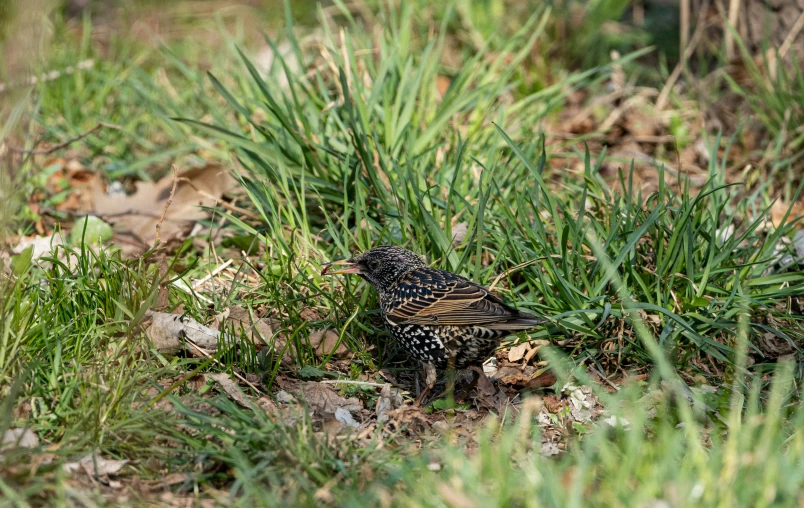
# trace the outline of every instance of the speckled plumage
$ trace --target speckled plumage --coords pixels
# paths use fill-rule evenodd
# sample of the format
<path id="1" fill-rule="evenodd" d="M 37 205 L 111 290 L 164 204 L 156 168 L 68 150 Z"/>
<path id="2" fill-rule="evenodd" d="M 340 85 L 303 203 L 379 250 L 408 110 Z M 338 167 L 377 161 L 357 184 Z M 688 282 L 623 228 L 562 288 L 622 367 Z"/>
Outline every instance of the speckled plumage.
<path id="1" fill-rule="evenodd" d="M 378 291 L 383 319 L 390 334 L 411 357 L 422 362 L 427 367 L 443 370 L 452 364 L 457 369 L 481 364 L 492 355 L 502 338 L 517 331 L 528 329 L 544 321 L 535 316 L 512 308 L 484 288 L 461 276 L 445 271 L 427 267 L 422 258 L 411 252 L 396 246 L 380 246 L 337 264 L 349 265 L 347 269 L 337 270 L 330 273 L 354 273 L 369 281 Z M 322 273 L 328 272 L 328 265 Z"/>

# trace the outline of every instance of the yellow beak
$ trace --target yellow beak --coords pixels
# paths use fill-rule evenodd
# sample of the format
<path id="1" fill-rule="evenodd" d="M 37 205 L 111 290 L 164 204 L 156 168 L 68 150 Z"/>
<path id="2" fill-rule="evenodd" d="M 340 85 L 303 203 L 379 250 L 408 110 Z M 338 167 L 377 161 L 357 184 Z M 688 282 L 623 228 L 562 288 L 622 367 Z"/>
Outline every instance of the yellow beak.
<path id="1" fill-rule="evenodd" d="M 321 275 L 349 274 L 358 274 L 361 270 L 361 266 L 357 263 L 353 263 L 347 260 L 338 260 L 325 264 L 322 268 Z M 346 267 L 330 271 L 330 267 L 334 265 L 344 265 Z"/>

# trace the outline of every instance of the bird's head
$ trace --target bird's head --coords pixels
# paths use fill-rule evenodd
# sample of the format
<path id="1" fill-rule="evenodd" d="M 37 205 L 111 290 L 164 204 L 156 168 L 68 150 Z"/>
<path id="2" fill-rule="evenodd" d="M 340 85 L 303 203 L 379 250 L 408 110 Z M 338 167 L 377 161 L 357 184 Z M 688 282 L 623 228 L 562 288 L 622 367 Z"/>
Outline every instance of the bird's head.
<path id="1" fill-rule="evenodd" d="M 412 252 L 397 246 L 379 246 L 366 251 L 349 259 L 336 261 L 324 265 L 321 275 L 348 274 L 357 274 L 381 291 L 392 286 L 405 274 L 415 269 L 426 267 L 423 258 Z M 344 266 L 334 270 L 329 269 L 334 265 Z"/>

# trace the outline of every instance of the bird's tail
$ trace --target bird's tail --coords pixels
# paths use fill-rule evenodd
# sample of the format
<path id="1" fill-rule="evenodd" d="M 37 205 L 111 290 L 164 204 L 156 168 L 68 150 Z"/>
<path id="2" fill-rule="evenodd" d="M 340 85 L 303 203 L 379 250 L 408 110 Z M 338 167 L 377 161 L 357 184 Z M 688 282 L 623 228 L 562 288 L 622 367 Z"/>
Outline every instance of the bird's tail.
<path id="1" fill-rule="evenodd" d="M 492 329 L 518 331 L 530 329 L 540 324 L 546 323 L 548 320 L 527 313 L 521 312 L 517 316 L 512 319 L 484 326 L 487 328 Z"/>

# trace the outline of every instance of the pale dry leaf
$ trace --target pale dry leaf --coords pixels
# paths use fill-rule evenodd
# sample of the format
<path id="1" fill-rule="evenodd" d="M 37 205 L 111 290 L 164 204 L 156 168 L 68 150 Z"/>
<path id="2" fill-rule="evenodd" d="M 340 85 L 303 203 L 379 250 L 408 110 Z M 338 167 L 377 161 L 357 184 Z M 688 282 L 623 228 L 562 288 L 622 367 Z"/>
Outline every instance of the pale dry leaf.
<path id="1" fill-rule="evenodd" d="M 799 266 L 804 266 L 804 230 L 799 230 L 794 236 L 792 241 L 797 262 Z"/>
<path id="2" fill-rule="evenodd" d="M 556 456 L 561 454 L 561 451 L 557 443 L 551 442 L 542 442 L 540 449 L 540 455 L 547 457 Z"/>
<path id="3" fill-rule="evenodd" d="M 219 165 L 210 164 L 205 166 L 182 171 L 177 176 L 176 190 L 161 226 L 160 236 L 163 241 L 177 238 L 183 239 L 197 221 L 206 217 L 208 212 L 201 208 L 214 206 L 224 193 L 232 187 L 235 182 L 228 170 Z M 116 232 L 131 235 L 145 245 L 150 245 L 155 241 L 157 227 L 173 186 L 173 175 L 171 174 L 156 182 L 137 182 L 135 194 L 123 197 L 107 194 L 99 185 L 95 185 L 94 206 L 96 214 L 109 216 L 109 222 L 113 223 Z"/>
<path id="4" fill-rule="evenodd" d="M 0 449 L 4 449 L 16 447 L 21 448 L 34 448 L 39 446 L 39 440 L 36 434 L 28 428 L 11 428 L 3 433 L 2 440 L 0 443 Z"/>
<path id="5" fill-rule="evenodd" d="M 498 370 L 498 366 L 499 362 L 498 362 L 497 358 L 491 358 L 483 364 L 483 371 L 485 375 L 491 378 L 495 378 Z"/>
<path id="6" fill-rule="evenodd" d="M 362 409 L 362 405 L 358 399 L 354 397 L 346 399 L 335 392 L 331 385 L 317 382 L 306 382 L 301 384 L 301 391 L 305 401 L 313 411 L 319 414 L 334 414 L 338 408 L 342 408 L 348 411 L 358 411 Z"/>
<path id="7" fill-rule="evenodd" d="M 610 417 L 601 420 L 603 424 L 604 424 L 612 428 L 620 427 L 626 429 L 630 426 L 630 422 L 625 418 L 611 415 Z"/>
<path id="8" fill-rule="evenodd" d="M 277 402 L 284 404 L 294 403 L 296 399 L 289 393 L 286 391 L 282 390 L 277 392 L 276 396 Z"/>
<path id="9" fill-rule="evenodd" d="M 216 373 L 214 374 L 207 374 L 206 376 L 218 383 L 225 393 L 233 400 L 242 406 L 247 408 L 251 408 L 251 402 L 236 383 L 231 378 L 228 373 Z"/>
<path id="10" fill-rule="evenodd" d="M 74 473 L 82 469 L 90 476 L 98 476 L 113 475 L 119 472 L 125 465 L 129 463 L 129 460 L 117 460 L 107 459 L 99 455 L 89 454 L 78 461 L 64 464 L 63 468 L 66 473 Z"/>
<path id="11" fill-rule="evenodd" d="M 593 416 L 593 410 L 596 403 L 595 398 L 589 387 L 585 386 L 578 387 L 567 385 L 563 391 L 569 393 L 570 411 L 573 418 L 576 422 L 583 423 L 587 423 L 591 421 Z"/>
<path id="12" fill-rule="evenodd" d="M 508 357 L 509 362 L 517 362 L 523 359 L 527 353 L 531 348 L 530 344 L 524 343 L 513 347 L 509 350 Z"/>
<path id="13" fill-rule="evenodd" d="M 64 243 L 62 236 L 55 233 L 47 236 L 33 236 L 28 238 L 22 237 L 17 245 L 12 248 L 12 253 L 16 254 L 20 254 L 29 247 L 33 245 L 32 256 L 32 260 L 34 261 L 45 255 L 50 255 L 56 248 Z"/>
<path id="14" fill-rule="evenodd" d="M 346 409 L 342 407 L 337 407 L 334 413 L 335 418 L 338 422 L 342 423 L 351 427 L 356 427 L 359 425 L 357 421 L 355 421 L 350 412 Z"/>
<path id="15" fill-rule="evenodd" d="M 221 337 L 220 332 L 200 324 L 188 316 L 184 315 L 147 311 L 146 316 L 152 321 L 145 329 L 146 334 L 153 344 L 157 351 L 163 354 L 175 354 L 182 350 L 185 338 L 192 340 L 194 344 L 205 350 L 216 351 Z M 222 337 L 225 342 L 231 342 L 232 338 L 224 333 Z M 189 351 L 194 352 L 194 348 L 190 347 Z"/>
<path id="16" fill-rule="evenodd" d="M 463 242 L 466 237 L 468 230 L 468 225 L 462 221 L 461 223 L 455 224 L 452 228 L 452 246 L 457 247 Z"/>
<path id="17" fill-rule="evenodd" d="M 402 406 L 404 402 L 404 400 L 398 389 L 392 388 L 390 384 L 386 384 L 382 387 L 380 395 L 377 400 L 375 412 L 376 412 L 377 422 L 385 422 L 389 420 L 389 412 Z"/>

